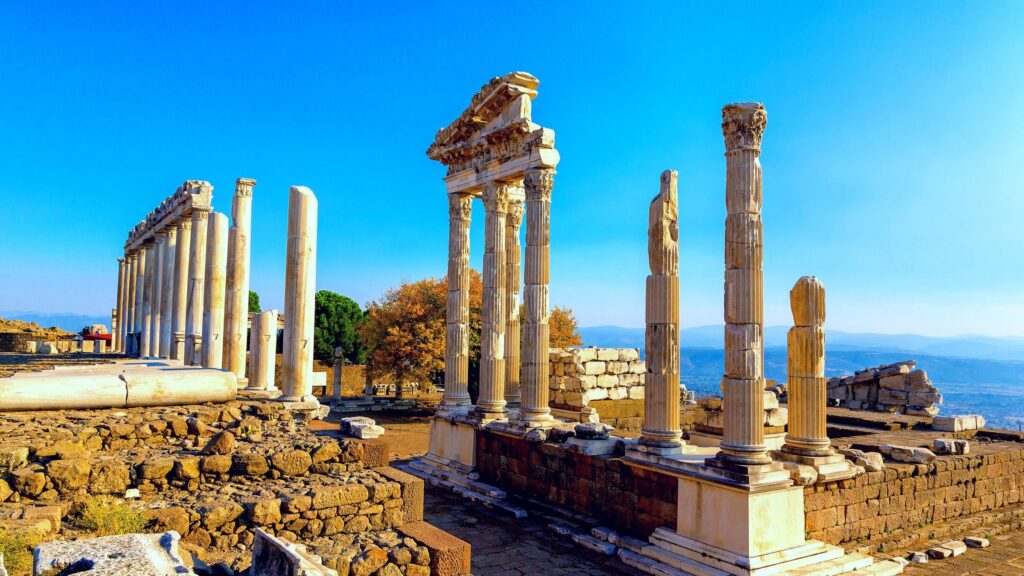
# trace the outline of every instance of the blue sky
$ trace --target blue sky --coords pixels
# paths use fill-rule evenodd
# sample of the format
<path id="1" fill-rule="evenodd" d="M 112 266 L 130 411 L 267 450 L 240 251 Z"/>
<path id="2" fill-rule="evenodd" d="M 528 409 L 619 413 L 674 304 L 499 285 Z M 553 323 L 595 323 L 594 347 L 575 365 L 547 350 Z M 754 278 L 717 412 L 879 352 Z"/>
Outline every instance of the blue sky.
<path id="1" fill-rule="evenodd" d="M 828 289 L 829 327 L 840 330 L 1024 336 L 1024 184 L 1024 2 L 847 2 L 750 4 L 543 2 L 508 3 L 361 3 L 129 2 L 79 3 L 7 2 L 0 4 L 0 132 L 6 142 L 0 160 L 0 310 L 107 313 L 115 300 L 116 262 L 129 229 L 185 179 L 208 179 L 215 187 L 215 208 L 228 213 L 234 178 L 255 177 L 252 285 L 267 307 L 282 307 L 288 186 L 311 186 L 320 200 L 318 285 L 365 303 L 401 281 L 445 273 L 447 213 L 442 167 L 424 156 L 434 132 L 461 113 L 473 93 L 492 76 L 525 69 L 542 81 L 533 119 L 555 131 L 561 156 L 552 212 L 552 302 L 573 307 L 582 325 L 642 326 L 646 261 L 646 212 L 662 170 L 674 167 L 680 173 L 682 323 L 687 326 L 721 323 L 724 216 L 724 162 L 719 109 L 728 101 L 764 101 L 770 116 L 763 147 L 766 323 L 789 325 L 788 290 L 801 274 L 819 275 Z M 477 204 L 473 226 L 474 266 L 481 265 L 483 209 Z"/>

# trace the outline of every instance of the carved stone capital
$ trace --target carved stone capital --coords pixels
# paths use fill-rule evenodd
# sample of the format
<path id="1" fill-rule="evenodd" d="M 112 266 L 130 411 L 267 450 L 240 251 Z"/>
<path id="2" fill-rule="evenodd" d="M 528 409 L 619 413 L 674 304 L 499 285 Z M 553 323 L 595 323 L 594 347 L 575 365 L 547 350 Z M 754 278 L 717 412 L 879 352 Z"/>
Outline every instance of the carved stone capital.
<path id="1" fill-rule="evenodd" d="M 181 229 L 182 233 L 186 233 L 190 232 L 192 227 L 192 220 L 187 218 L 182 220 L 178 224 L 179 228 Z"/>
<path id="2" fill-rule="evenodd" d="M 191 221 L 198 223 L 202 223 L 207 221 L 212 210 L 210 209 L 197 209 L 193 208 L 191 215 Z"/>
<path id="3" fill-rule="evenodd" d="M 449 215 L 450 219 L 458 219 L 470 221 L 472 212 L 472 195 L 463 193 L 451 193 L 448 195 L 449 205 Z"/>
<path id="4" fill-rule="evenodd" d="M 652 275 L 678 275 L 678 211 L 677 188 L 677 172 L 673 170 L 667 170 L 661 174 L 659 194 L 652 200 L 649 210 L 649 262 Z"/>
<path id="5" fill-rule="evenodd" d="M 759 103 L 738 103 L 724 106 L 722 112 L 722 130 L 725 140 L 727 152 L 737 150 L 747 149 L 760 150 L 763 133 L 767 123 L 767 115 L 765 107 Z"/>
<path id="6" fill-rule="evenodd" d="M 248 178 L 236 178 L 235 196 L 240 196 L 251 197 L 253 188 L 256 183 L 256 180 Z"/>
<path id="7" fill-rule="evenodd" d="M 496 213 L 507 214 L 513 190 L 515 189 L 515 185 L 510 183 L 502 182 L 489 182 L 484 185 L 482 197 L 485 206 L 485 210 L 489 213 Z"/>
<path id="8" fill-rule="evenodd" d="M 506 225 L 516 231 L 518 231 L 522 223 L 522 219 L 525 209 L 524 201 L 520 198 L 510 200 L 507 215 Z"/>
<path id="9" fill-rule="evenodd" d="M 527 201 L 544 200 L 550 201 L 553 188 L 553 181 L 555 173 L 555 169 L 536 169 L 534 170 L 528 170 L 524 175 L 524 183 Z"/>

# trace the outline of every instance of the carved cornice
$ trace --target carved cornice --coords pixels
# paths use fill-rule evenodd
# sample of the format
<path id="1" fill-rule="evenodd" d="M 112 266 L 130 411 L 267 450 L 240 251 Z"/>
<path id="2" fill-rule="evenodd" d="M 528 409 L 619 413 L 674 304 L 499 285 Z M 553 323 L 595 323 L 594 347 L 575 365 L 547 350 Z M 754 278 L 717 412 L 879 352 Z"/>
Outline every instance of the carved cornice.
<path id="1" fill-rule="evenodd" d="M 470 194 L 456 193 L 448 194 L 449 206 L 449 213 L 450 219 L 459 219 L 467 221 L 471 220 L 472 208 L 472 202 L 473 198 Z"/>
<path id="2" fill-rule="evenodd" d="M 762 138 L 767 122 L 767 115 L 765 107 L 759 103 L 739 103 L 724 106 L 722 112 L 722 130 L 725 140 L 727 151 L 741 150 L 745 149 L 760 150 Z"/>
<path id="3" fill-rule="evenodd" d="M 532 201 L 543 200 L 550 201 L 553 188 L 553 181 L 556 170 L 550 169 L 528 170 L 524 176 L 524 183 L 527 201 Z"/>
<path id="4" fill-rule="evenodd" d="M 467 140 L 483 126 L 499 115 L 505 106 L 523 94 L 535 97 L 539 81 L 530 74 L 523 72 L 514 72 L 503 76 L 493 78 L 472 97 L 470 104 L 455 121 L 437 132 L 434 143 L 426 150 L 429 158 L 439 160 L 435 153 L 459 142 Z"/>
<path id="5" fill-rule="evenodd" d="M 487 213 L 495 213 L 504 215 L 508 213 L 510 203 L 513 192 L 516 188 L 514 184 L 502 182 L 491 182 L 484 185 L 482 197 Z"/>
<path id="6" fill-rule="evenodd" d="M 169 226 L 176 225 L 176 221 L 192 212 L 199 211 L 209 211 L 212 207 L 212 195 L 213 187 L 207 181 L 187 180 L 174 193 L 163 200 L 158 207 L 147 215 L 145 219 L 131 229 L 125 245 L 127 249 L 141 242 L 148 241 L 151 236 Z"/>

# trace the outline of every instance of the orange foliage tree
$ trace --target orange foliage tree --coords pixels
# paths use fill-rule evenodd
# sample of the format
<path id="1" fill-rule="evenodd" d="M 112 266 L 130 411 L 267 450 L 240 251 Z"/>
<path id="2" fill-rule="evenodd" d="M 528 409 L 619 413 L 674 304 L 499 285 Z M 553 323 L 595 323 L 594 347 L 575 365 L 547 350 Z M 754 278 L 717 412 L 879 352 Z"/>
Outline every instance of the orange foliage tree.
<path id="1" fill-rule="evenodd" d="M 554 348 L 563 348 L 583 345 L 582 337 L 578 330 L 578 325 L 572 309 L 568 307 L 561 307 L 557 306 L 552 309 L 549 320 L 550 329 L 550 346 Z"/>

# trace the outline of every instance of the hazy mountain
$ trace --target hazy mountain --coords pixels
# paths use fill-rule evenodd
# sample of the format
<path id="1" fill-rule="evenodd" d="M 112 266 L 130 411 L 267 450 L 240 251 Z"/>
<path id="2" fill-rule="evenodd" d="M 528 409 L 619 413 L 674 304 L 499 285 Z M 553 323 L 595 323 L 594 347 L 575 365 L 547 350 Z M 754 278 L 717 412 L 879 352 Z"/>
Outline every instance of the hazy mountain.
<path id="1" fill-rule="evenodd" d="M 86 326 L 93 324 L 102 324 L 110 330 L 111 317 L 95 316 L 66 313 L 45 313 L 10 311 L 0 311 L 0 317 L 10 319 L 35 322 L 42 327 L 57 327 L 71 332 L 78 333 Z"/>
<path id="2" fill-rule="evenodd" d="M 1024 338 L 1010 337 L 1001 338 L 973 335 L 966 335 L 950 337 L 933 337 L 910 334 L 866 334 L 828 331 L 826 340 L 829 351 L 867 351 L 921 355 L 1016 361 L 1024 361 Z M 643 348 L 644 328 L 625 328 L 613 326 L 580 327 L 584 341 L 587 345 Z M 721 349 L 723 345 L 723 326 L 710 325 L 683 329 L 680 334 L 681 346 L 685 348 L 708 348 Z M 765 348 L 786 347 L 787 326 L 770 326 L 765 329 Z"/>

